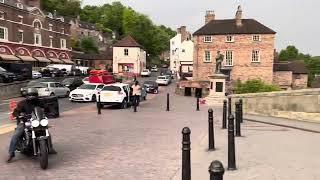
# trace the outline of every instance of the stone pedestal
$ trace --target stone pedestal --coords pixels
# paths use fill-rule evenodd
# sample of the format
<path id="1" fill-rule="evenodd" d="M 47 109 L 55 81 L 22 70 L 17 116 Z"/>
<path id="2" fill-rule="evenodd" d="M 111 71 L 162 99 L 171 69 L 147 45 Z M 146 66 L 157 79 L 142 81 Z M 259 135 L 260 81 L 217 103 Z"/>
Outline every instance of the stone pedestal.
<path id="1" fill-rule="evenodd" d="M 226 80 L 227 76 L 223 74 L 214 74 L 210 76 L 209 75 L 210 85 L 210 90 L 209 95 L 206 99 L 206 103 L 211 106 L 217 106 L 222 107 L 223 105 L 223 100 L 225 100 L 226 84 Z"/>

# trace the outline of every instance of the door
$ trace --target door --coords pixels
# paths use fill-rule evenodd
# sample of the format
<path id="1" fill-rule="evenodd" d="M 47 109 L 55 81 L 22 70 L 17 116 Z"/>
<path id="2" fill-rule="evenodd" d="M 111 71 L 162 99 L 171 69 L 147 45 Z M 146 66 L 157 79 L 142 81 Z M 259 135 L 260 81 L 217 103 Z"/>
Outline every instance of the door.
<path id="1" fill-rule="evenodd" d="M 56 93 L 54 93 L 58 96 L 64 96 L 66 93 L 66 89 L 62 86 L 63 85 L 59 83 L 55 83 L 55 85 Z"/>

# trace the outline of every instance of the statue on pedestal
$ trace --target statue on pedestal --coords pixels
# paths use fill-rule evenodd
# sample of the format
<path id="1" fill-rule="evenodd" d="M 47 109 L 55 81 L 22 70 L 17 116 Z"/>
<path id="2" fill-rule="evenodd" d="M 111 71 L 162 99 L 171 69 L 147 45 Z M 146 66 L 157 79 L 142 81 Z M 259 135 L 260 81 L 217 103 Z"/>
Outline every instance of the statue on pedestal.
<path id="1" fill-rule="evenodd" d="M 217 74 L 221 74 L 221 68 L 224 57 L 224 55 L 219 53 L 221 52 L 219 51 L 217 51 L 216 63 L 216 67 L 215 72 Z"/>

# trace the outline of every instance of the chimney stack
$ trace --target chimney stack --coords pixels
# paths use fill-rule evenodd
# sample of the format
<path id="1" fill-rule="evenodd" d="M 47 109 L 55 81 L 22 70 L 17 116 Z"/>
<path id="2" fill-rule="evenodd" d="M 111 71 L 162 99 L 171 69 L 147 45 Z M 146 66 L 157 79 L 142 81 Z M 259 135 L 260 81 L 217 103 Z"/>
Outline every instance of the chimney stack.
<path id="1" fill-rule="evenodd" d="M 210 21 L 215 20 L 215 14 L 213 10 L 208 10 L 207 12 L 206 10 L 205 20 L 205 24 L 209 23 Z"/>
<path id="2" fill-rule="evenodd" d="M 235 17 L 236 21 L 236 25 L 238 26 L 242 26 L 242 10 L 240 4 L 237 9 L 236 16 Z"/>

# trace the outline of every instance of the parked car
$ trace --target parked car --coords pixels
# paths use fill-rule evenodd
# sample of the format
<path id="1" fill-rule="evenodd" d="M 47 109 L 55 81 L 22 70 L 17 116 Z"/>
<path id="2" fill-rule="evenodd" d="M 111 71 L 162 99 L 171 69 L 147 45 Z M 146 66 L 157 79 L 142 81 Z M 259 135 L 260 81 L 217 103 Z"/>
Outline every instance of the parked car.
<path id="1" fill-rule="evenodd" d="M 20 91 L 22 96 L 25 96 L 27 93 L 27 89 L 32 87 L 33 88 L 42 88 L 46 86 L 40 83 L 42 82 L 51 81 L 53 81 L 53 79 L 41 78 L 43 79 L 32 80 L 28 82 L 26 86 L 21 88 Z"/>
<path id="2" fill-rule="evenodd" d="M 143 87 L 144 85 L 147 93 L 151 93 L 158 94 L 159 92 L 158 88 L 158 84 L 154 81 L 146 81 L 143 83 Z"/>
<path id="3" fill-rule="evenodd" d="M 57 82 L 41 82 L 40 84 L 45 86 L 40 88 L 39 87 L 38 92 L 39 96 L 51 96 L 64 97 L 68 97 L 70 92 L 70 89 L 66 87 L 64 87 L 61 83 Z"/>
<path id="4" fill-rule="evenodd" d="M 170 85 L 172 81 L 172 76 L 168 74 L 165 74 L 167 75 L 163 75 L 166 76 L 168 78 L 169 82 Z"/>
<path id="5" fill-rule="evenodd" d="M 86 77 L 82 79 L 82 80 L 84 84 L 88 84 L 89 82 L 89 77 Z"/>
<path id="6" fill-rule="evenodd" d="M 64 79 L 61 83 L 62 85 L 69 88 L 70 90 L 71 91 L 72 91 L 83 84 L 83 82 L 81 78 L 74 77 L 72 78 L 68 78 Z"/>
<path id="7" fill-rule="evenodd" d="M 143 71 L 142 69 L 141 76 L 145 76 L 149 77 L 151 75 L 151 71 L 148 69 L 144 69 Z"/>
<path id="8" fill-rule="evenodd" d="M 48 68 L 43 68 L 41 71 L 43 77 L 61 77 L 66 76 L 66 72 L 64 72 L 61 70 L 57 68 L 51 67 L 46 67 Z"/>
<path id="9" fill-rule="evenodd" d="M 32 78 L 35 79 L 42 78 L 42 74 L 40 72 L 36 71 L 32 71 Z"/>
<path id="10" fill-rule="evenodd" d="M 70 73 L 70 75 L 75 76 L 81 76 L 82 75 L 82 71 L 79 69 L 72 69 Z"/>
<path id="11" fill-rule="evenodd" d="M 147 96 L 147 94 L 146 87 L 143 85 L 141 85 L 141 90 L 140 101 L 146 100 Z M 131 87 L 134 85 L 134 82 L 130 82 L 132 83 L 129 83 L 129 85 L 131 92 L 131 97 L 130 102 L 134 102 L 132 101 L 134 100 L 132 96 L 132 91 L 133 91 Z"/>
<path id="12" fill-rule="evenodd" d="M 9 83 L 14 81 L 17 80 L 17 76 L 13 73 L 9 72 L 5 69 L 1 67 L 0 68 L 0 83 Z"/>
<path id="13" fill-rule="evenodd" d="M 110 84 L 105 86 L 100 92 L 101 100 L 101 107 L 103 107 L 105 105 L 116 105 L 123 109 L 125 109 L 131 104 L 130 100 L 131 98 L 130 94 L 132 93 L 128 84 L 118 83 L 113 83 L 115 84 Z"/>
<path id="14" fill-rule="evenodd" d="M 151 72 L 158 72 L 158 68 L 156 67 L 152 67 Z"/>
<path id="15" fill-rule="evenodd" d="M 50 64 L 46 67 L 51 68 L 56 68 L 62 71 L 63 70 L 67 75 L 71 75 L 73 69 L 75 69 L 75 65 L 63 64 Z"/>
<path id="16" fill-rule="evenodd" d="M 97 93 L 102 90 L 105 85 L 103 84 L 95 84 L 92 83 L 88 84 L 83 84 L 79 87 L 71 92 L 69 96 L 69 100 L 73 102 L 74 101 L 80 101 L 89 102 L 94 101 L 94 103 L 97 99 Z"/>
<path id="17" fill-rule="evenodd" d="M 158 76 L 156 82 L 157 83 L 160 85 L 166 85 L 166 86 L 170 84 L 170 78 L 167 76 Z"/>

